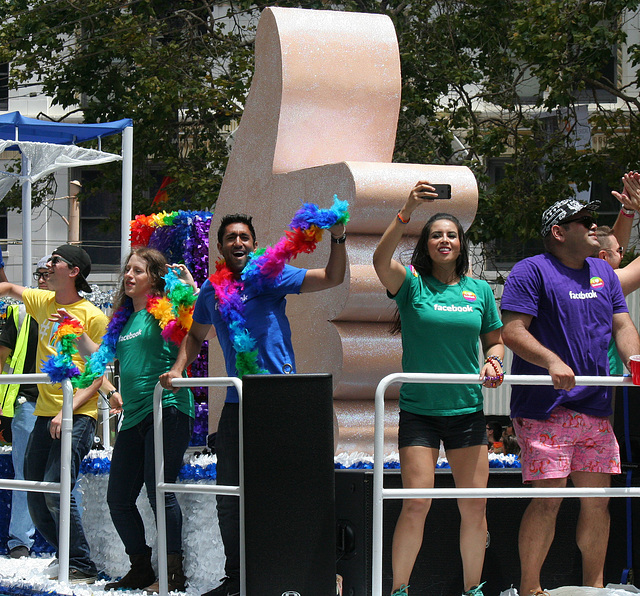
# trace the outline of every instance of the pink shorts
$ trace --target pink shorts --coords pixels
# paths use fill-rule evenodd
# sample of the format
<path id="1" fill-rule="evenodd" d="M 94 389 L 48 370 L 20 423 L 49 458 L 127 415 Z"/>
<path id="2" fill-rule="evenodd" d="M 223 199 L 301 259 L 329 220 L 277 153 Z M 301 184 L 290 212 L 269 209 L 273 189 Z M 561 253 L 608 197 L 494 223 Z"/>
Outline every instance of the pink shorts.
<path id="1" fill-rule="evenodd" d="M 522 476 L 524 482 L 547 479 L 568 477 L 573 471 L 619 474 L 621 470 L 619 448 L 612 428 L 608 418 L 587 415 L 560 406 L 553 410 L 549 419 L 543 421 L 524 418 L 514 418 L 514 427 L 521 449 Z"/>

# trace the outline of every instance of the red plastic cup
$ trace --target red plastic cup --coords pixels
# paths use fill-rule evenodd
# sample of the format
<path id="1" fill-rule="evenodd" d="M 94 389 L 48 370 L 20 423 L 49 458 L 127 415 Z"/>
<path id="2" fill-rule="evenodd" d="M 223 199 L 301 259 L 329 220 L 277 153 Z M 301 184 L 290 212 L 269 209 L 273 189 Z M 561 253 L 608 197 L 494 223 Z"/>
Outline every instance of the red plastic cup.
<path id="1" fill-rule="evenodd" d="M 634 385 L 640 385 L 640 355 L 631 355 L 630 358 L 630 369 L 632 376 L 632 381 Z"/>

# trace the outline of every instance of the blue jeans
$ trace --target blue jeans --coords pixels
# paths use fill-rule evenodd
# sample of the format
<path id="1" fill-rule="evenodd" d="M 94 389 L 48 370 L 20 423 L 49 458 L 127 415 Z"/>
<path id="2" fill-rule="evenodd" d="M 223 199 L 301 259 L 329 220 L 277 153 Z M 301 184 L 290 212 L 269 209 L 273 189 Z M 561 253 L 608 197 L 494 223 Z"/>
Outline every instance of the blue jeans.
<path id="1" fill-rule="evenodd" d="M 52 439 L 49 429 L 51 418 L 38 416 L 28 442 L 24 465 L 24 479 L 51 482 L 60 482 L 61 439 Z M 56 493 L 28 492 L 29 511 L 36 527 L 41 534 L 54 548 L 58 549 L 60 496 Z M 77 569 L 85 573 L 96 573 L 96 567 L 90 557 L 90 550 L 83 530 L 81 518 L 75 499 L 72 492 L 71 502 L 69 565 L 70 569 Z M 73 420 L 71 464 L 71 487 L 75 486 L 80 465 L 93 443 L 95 431 L 95 419 L 85 415 L 74 415 Z"/>
<path id="2" fill-rule="evenodd" d="M 237 486 L 239 482 L 239 403 L 225 403 L 220 418 L 216 435 L 215 448 L 217 460 L 217 484 L 222 485 Z M 237 496 L 216 495 L 219 526 L 224 547 L 225 557 L 225 573 L 228 578 L 239 579 L 240 573 L 240 541 L 239 518 L 239 500 Z"/>
<path id="3" fill-rule="evenodd" d="M 136 501 L 144 483 L 150 505 L 157 516 L 156 505 L 153 414 L 149 413 L 141 422 L 130 428 L 119 432 L 113 450 L 107 495 L 107 500 L 112 520 L 129 556 L 143 554 L 150 552 L 145 539 L 145 531 L 142 518 L 136 505 Z M 175 406 L 163 408 L 164 482 L 174 483 L 182 466 L 184 454 L 189 444 L 193 428 L 193 418 L 179 411 Z M 165 507 L 167 538 L 167 554 L 182 554 L 182 513 L 174 493 L 165 493 Z"/>
<path id="4" fill-rule="evenodd" d="M 24 480 L 24 462 L 26 449 L 30 434 L 34 427 L 36 418 L 33 414 L 35 409 L 35 402 L 26 401 L 23 403 L 19 403 L 20 394 L 15 403 L 14 416 L 12 422 L 12 460 L 14 471 L 14 479 Z M 34 524 L 29 514 L 27 502 L 27 492 L 13 490 L 11 496 L 11 511 L 8 546 L 9 550 L 21 546 L 31 549 L 34 541 L 33 537 L 35 531 Z"/>

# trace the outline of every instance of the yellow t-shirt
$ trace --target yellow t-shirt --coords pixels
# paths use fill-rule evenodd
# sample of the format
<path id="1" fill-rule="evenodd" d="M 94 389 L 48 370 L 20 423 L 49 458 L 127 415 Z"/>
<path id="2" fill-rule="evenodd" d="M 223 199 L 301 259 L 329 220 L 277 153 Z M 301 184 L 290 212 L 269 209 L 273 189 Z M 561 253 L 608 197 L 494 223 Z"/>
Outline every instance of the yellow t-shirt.
<path id="1" fill-rule="evenodd" d="M 63 308 L 82 323 L 87 334 L 94 342 L 99 343 L 105 332 L 108 319 L 98 308 L 84 298 L 73 304 L 62 305 L 56 302 L 54 292 L 45 290 L 27 288 L 23 292 L 22 299 L 26 307 L 27 312 L 38 322 L 38 340 L 36 364 L 38 373 L 41 372 L 42 361 L 56 353 L 53 337 L 58 325 L 48 320 L 59 308 Z M 50 417 L 56 416 L 61 410 L 63 397 L 60 383 L 38 385 L 39 394 L 36 404 L 35 415 Z M 84 414 L 97 419 L 97 392 L 95 396 L 74 412 L 74 414 Z M 84 359 L 78 354 L 74 354 L 73 360 L 80 370 L 84 370 Z"/>

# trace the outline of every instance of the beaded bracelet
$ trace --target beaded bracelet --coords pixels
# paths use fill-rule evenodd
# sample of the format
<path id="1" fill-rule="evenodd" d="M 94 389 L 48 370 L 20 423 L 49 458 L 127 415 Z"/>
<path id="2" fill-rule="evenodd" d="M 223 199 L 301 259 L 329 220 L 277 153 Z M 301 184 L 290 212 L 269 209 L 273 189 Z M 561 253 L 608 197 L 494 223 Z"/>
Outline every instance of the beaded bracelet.
<path id="1" fill-rule="evenodd" d="M 410 219 L 404 220 L 400 214 L 400 211 L 398 211 L 397 216 L 397 218 L 401 223 L 405 225 L 409 223 Z"/>
<path id="2" fill-rule="evenodd" d="M 498 369 L 498 367 L 494 361 L 494 359 L 489 359 L 487 363 L 490 364 L 496 374 L 499 378 L 503 376 L 504 374 L 501 369 Z"/>
<path id="3" fill-rule="evenodd" d="M 496 360 L 500 365 L 503 370 L 504 368 L 503 362 L 498 355 L 490 355 L 485 359 L 485 363 L 489 363 L 492 360 Z"/>

